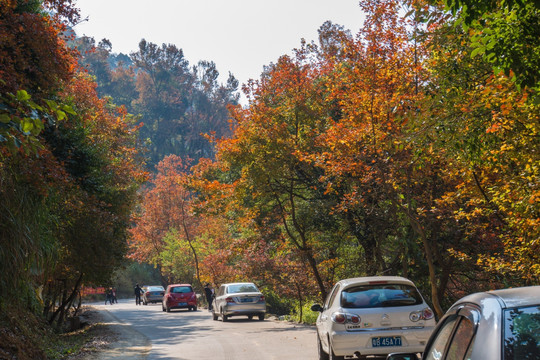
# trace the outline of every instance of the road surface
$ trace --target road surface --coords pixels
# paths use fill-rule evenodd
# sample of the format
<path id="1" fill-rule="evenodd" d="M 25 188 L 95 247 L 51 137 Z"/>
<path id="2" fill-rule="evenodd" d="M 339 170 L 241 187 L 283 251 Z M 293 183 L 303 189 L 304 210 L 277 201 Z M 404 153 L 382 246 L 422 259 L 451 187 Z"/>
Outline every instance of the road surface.
<path id="1" fill-rule="evenodd" d="M 98 309 L 107 311 L 116 321 L 116 329 L 122 329 L 123 334 L 117 346 L 117 352 L 125 357 L 136 358 L 129 352 L 134 350 L 139 352 L 138 358 L 154 359 L 209 360 L 279 360 L 316 360 L 317 354 L 315 328 L 311 326 L 295 325 L 289 323 L 273 320 L 260 321 L 256 320 L 249 321 L 246 317 L 231 317 L 228 322 L 213 321 L 211 313 L 204 309 L 199 309 L 195 312 L 184 310 L 174 310 L 169 313 L 163 312 L 160 304 L 153 304 L 136 306 L 134 301 L 121 300 L 118 304 L 111 305 L 91 304 Z M 125 343 L 127 349 L 132 341 L 131 350 L 118 349 Z M 109 354 L 104 358 L 124 358 Z"/>

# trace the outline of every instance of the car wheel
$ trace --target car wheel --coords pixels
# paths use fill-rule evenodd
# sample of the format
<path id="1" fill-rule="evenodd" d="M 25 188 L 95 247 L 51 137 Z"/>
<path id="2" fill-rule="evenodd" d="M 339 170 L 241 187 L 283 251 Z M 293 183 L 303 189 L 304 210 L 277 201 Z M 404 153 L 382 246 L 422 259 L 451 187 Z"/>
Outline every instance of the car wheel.
<path id="1" fill-rule="evenodd" d="M 329 356 L 324 350 L 322 347 L 322 344 L 319 336 L 317 334 L 317 341 L 318 355 L 318 359 L 321 360 L 329 360 Z"/>
<path id="2" fill-rule="evenodd" d="M 228 320 L 228 316 L 224 314 L 222 308 L 220 312 L 221 316 L 222 322 L 227 322 Z"/>
<path id="3" fill-rule="evenodd" d="M 346 358 L 343 356 L 336 356 L 334 353 L 330 339 L 328 339 L 329 352 L 328 356 L 329 355 L 328 359 L 331 360 L 343 360 Z"/>
<path id="4" fill-rule="evenodd" d="M 264 321 L 265 317 L 265 315 L 263 314 L 262 314 L 258 315 L 259 322 L 260 321 Z"/>

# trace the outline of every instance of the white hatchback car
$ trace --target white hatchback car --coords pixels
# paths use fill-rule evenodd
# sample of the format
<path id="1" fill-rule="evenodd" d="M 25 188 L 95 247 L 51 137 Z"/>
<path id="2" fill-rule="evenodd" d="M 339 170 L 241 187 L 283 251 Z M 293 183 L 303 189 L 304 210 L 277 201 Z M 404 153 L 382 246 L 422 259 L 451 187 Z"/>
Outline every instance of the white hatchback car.
<path id="1" fill-rule="evenodd" d="M 422 353 L 428 339 L 436 324 L 433 312 L 424 300 L 412 281 L 402 277 L 380 276 L 345 279 L 339 281 L 330 292 L 323 306 L 317 304 L 312 306 L 312 310 L 320 312 L 316 322 L 319 360 L 338 359 L 343 359 L 347 356 L 361 359 L 370 356 L 380 356 L 384 358 L 390 353 L 397 352 Z"/>

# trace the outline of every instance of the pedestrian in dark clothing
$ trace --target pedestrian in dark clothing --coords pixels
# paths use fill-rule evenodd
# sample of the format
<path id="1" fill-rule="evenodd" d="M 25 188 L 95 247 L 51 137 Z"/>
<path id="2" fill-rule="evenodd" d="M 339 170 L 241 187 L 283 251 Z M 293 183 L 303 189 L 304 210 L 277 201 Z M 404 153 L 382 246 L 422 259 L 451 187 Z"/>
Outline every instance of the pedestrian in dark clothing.
<path id="1" fill-rule="evenodd" d="M 209 283 L 207 283 L 204 287 L 204 288 L 206 299 L 208 303 L 208 309 L 210 312 L 213 308 L 213 306 L 212 304 L 214 296 L 214 292 Z"/>
<path id="2" fill-rule="evenodd" d="M 114 303 L 118 303 L 117 298 L 116 292 L 116 288 L 113 288 L 111 289 L 112 293 L 112 302 Z"/>
<path id="3" fill-rule="evenodd" d="M 105 305 L 106 305 L 108 301 L 111 306 L 113 302 L 112 292 L 112 290 L 111 288 L 107 288 L 105 292 L 106 299 L 105 300 Z"/>
<path id="4" fill-rule="evenodd" d="M 140 305 L 141 301 L 141 295 L 143 294 L 143 290 L 142 289 L 139 285 L 140 284 L 136 284 L 135 288 L 134 289 L 135 296 L 136 300 L 136 305 Z"/>

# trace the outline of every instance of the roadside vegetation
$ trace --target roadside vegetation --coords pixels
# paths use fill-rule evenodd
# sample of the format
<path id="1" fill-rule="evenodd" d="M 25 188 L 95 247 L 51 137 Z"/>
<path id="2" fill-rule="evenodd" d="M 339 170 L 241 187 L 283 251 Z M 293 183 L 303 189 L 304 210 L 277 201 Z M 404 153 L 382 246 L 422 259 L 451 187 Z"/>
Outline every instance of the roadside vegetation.
<path id="1" fill-rule="evenodd" d="M 414 280 L 439 317 L 457 297 L 485 289 L 538 284 L 540 272 L 540 147 L 539 46 L 540 8 L 535 0 L 511 1 L 361 0 L 360 5 L 367 17 L 363 27 L 352 31 L 327 21 L 320 27 L 318 43 L 301 42 L 299 48 L 266 67 L 260 78 L 245 84 L 247 105 L 238 104 L 238 81 L 231 75 L 220 85 L 215 63 L 207 60 L 190 66 L 180 49 L 170 44 L 157 45 L 142 39 L 136 52 L 117 55 L 108 39 L 77 38 L 69 28 L 80 20 L 75 4 L 67 0 L 1 0 L 0 7 L 0 292 L 0 352 L 33 359 L 62 357 L 85 342 L 85 333 L 62 336 L 68 322 L 79 311 L 79 290 L 84 286 L 121 286 L 129 294 L 135 282 L 192 283 L 199 293 L 206 282 L 214 285 L 234 281 L 254 281 L 265 294 L 272 313 L 302 322 L 314 321 L 309 305 L 323 300 L 337 279 L 368 275 L 400 275 Z"/>

